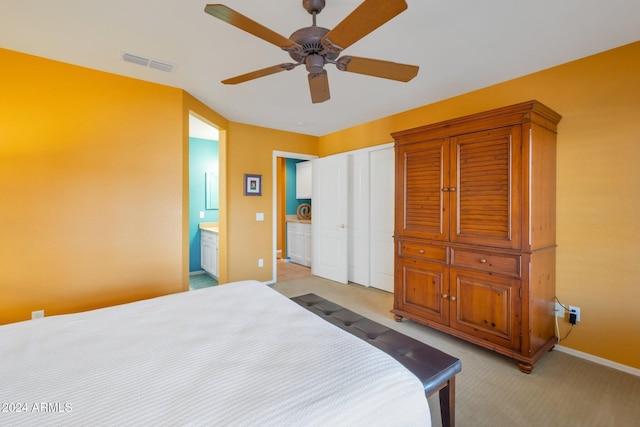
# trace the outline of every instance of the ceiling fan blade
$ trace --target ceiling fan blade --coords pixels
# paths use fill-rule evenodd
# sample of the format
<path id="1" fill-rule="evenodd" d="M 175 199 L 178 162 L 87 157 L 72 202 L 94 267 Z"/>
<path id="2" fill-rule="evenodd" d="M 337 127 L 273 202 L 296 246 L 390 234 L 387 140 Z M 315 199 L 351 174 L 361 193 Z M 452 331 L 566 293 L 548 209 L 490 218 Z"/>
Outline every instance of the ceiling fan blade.
<path id="1" fill-rule="evenodd" d="M 417 75 L 419 68 L 418 66 L 402 64 L 389 61 L 349 56 L 342 56 L 337 61 L 337 67 L 339 70 L 399 81 L 408 82 Z"/>
<path id="2" fill-rule="evenodd" d="M 299 64 L 287 63 L 280 64 L 251 72 L 227 79 L 222 81 L 223 84 L 236 84 L 241 83 L 261 77 L 277 73 L 283 71 L 292 69 Z"/>
<path id="3" fill-rule="evenodd" d="M 350 14 L 327 34 L 323 37 L 322 42 L 327 50 L 337 52 L 343 50 L 393 18 L 408 8 L 405 0 L 365 0 Z"/>
<path id="4" fill-rule="evenodd" d="M 277 46 L 285 50 L 301 48 L 297 43 L 281 35 L 222 4 L 208 4 L 205 8 L 205 12 L 223 21 L 249 33 Z"/>
<path id="5" fill-rule="evenodd" d="M 310 91 L 311 93 L 312 103 L 320 103 L 326 101 L 331 98 L 330 97 L 328 80 L 327 71 L 323 70 L 319 73 L 309 73 L 308 76 Z"/>

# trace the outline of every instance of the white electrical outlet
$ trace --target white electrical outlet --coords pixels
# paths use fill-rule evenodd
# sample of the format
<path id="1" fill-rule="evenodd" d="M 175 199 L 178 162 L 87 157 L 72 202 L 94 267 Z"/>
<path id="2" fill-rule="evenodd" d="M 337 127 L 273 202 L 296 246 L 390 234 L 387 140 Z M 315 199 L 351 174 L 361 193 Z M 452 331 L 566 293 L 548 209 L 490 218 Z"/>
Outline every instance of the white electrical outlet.
<path id="1" fill-rule="evenodd" d="M 258 267 L 263 267 L 264 265 L 264 261 L 262 258 L 258 260 Z"/>
<path id="2" fill-rule="evenodd" d="M 570 314 L 573 313 L 576 315 L 576 323 L 579 322 L 580 322 L 580 308 L 575 306 L 569 306 L 569 312 Z"/>
<path id="3" fill-rule="evenodd" d="M 560 303 L 556 302 L 555 305 L 555 313 L 556 317 L 560 317 L 564 318 L 565 316 L 565 310 L 563 306 Z"/>
<path id="4" fill-rule="evenodd" d="M 44 316 L 44 310 L 40 310 L 36 311 L 33 311 L 32 314 L 32 319 L 36 319 L 43 318 Z"/>
<path id="5" fill-rule="evenodd" d="M 205 213 L 204 211 L 200 211 L 199 214 L 199 218 L 201 219 L 205 218 Z"/>

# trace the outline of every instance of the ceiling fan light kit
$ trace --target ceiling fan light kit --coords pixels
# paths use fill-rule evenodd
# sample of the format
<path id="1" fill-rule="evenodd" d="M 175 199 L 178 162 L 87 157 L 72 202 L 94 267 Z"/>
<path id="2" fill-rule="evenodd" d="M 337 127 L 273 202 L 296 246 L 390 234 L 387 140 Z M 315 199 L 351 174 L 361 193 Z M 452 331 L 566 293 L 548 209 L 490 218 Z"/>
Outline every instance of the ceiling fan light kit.
<path id="1" fill-rule="evenodd" d="M 312 102 L 319 103 L 330 99 L 327 71 L 323 68 L 325 64 L 334 64 L 338 70 L 404 82 L 408 82 L 417 75 L 420 67 L 381 60 L 349 56 L 340 56 L 342 51 L 408 8 L 405 0 L 366 0 L 336 26 L 330 30 L 316 25 L 316 16 L 325 8 L 325 0 L 303 0 L 303 6 L 313 17 L 312 26 L 298 29 L 288 39 L 222 4 L 208 4 L 205 8 L 206 13 L 279 47 L 287 52 L 296 63 L 285 63 L 261 69 L 224 80 L 222 84 L 237 84 L 283 71 L 287 71 L 304 64 L 307 70 Z"/>

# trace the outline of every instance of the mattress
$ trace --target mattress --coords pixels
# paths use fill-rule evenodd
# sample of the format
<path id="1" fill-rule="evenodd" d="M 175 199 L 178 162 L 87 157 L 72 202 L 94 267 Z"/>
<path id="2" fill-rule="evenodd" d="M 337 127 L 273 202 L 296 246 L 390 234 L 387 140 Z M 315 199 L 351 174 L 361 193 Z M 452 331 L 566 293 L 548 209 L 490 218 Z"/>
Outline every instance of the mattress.
<path id="1" fill-rule="evenodd" d="M 216 287 L 165 296 L 87 312 L 50 317 L 0 326 L 0 425 L 22 426 L 153 425 L 268 426 L 430 426 L 429 410 L 421 382 L 393 358 L 302 308 L 267 286 L 255 281 L 243 281 Z"/>

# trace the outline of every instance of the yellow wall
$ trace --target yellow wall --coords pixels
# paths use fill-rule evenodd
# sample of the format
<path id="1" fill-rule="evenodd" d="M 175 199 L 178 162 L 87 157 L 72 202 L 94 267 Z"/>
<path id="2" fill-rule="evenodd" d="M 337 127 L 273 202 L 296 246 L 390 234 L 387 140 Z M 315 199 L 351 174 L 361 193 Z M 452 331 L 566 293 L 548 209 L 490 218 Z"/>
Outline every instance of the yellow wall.
<path id="1" fill-rule="evenodd" d="M 0 158 L 0 323 L 28 319 L 32 311 L 43 309 L 49 315 L 98 307 L 184 290 L 188 287 L 182 267 L 183 175 L 184 128 L 181 90 L 135 80 L 0 49 Z"/>
<path id="2" fill-rule="evenodd" d="M 537 99 L 563 115 L 558 131 L 557 202 L 557 296 L 564 304 L 580 306 L 582 320 L 561 345 L 636 368 L 640 368 L 640 311 L 637 307 L 640 296 L 640 263 L 635 259 L 640 239 L 640 117 L 640 41 L 632 44 L 490 87 L 342 131 L 320 138 L 320 156 L 388 142 L 392 132 L 533 99 Z M 561 323 L 563 335 L 568 331 L 568 323 Z"/>
<path id="3" fill-rule="evenodd" d="M 252 279 L 269 282 L 273 276 L 272 260 L 275 255 L 273 249 L 273 151 L 277 151 L 316 155 L 318 144 L 317 137 L 269 129 L 238 123 L 230 122 L 228 132 L 227 182 L 228 210 L 228 261 L 229 281 Z M 262 175 L 262 196 L 243 196 L 243 186 L 244 174 L 253 174 Z M 256 221 L 256 214 L 260 212 L 264 213 L 264 221 L 260 222 Z M 258 258 L 264 259 L 264 267 L 258 268 Z"/>

